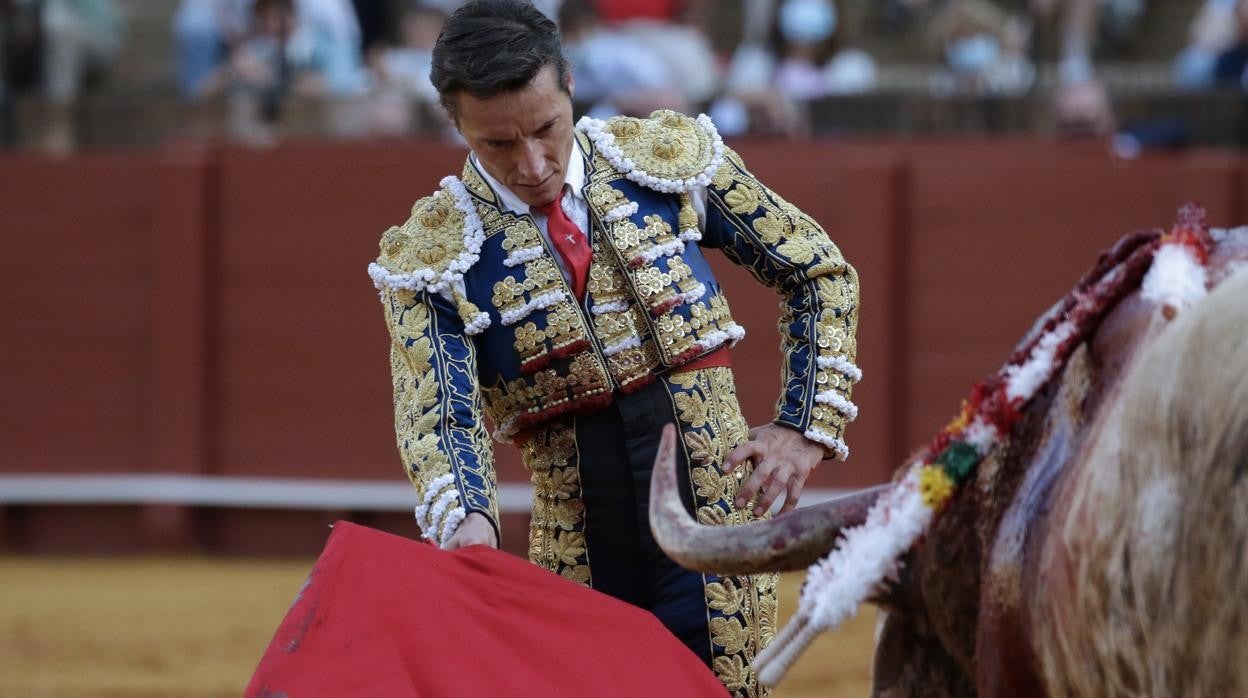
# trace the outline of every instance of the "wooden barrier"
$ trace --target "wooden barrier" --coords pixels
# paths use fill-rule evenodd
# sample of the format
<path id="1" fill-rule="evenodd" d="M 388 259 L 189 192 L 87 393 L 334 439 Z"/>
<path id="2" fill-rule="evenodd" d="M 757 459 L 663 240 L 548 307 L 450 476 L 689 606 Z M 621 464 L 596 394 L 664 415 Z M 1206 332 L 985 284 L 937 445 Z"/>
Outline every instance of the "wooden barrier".
<path id="1" fill-rule="evenodd" d="M 149 473 L 403 480 L 393 439 L 385 326 L 365 268 L 385 227 L 403 221 L 412 202 L 462 166 L 463 150 L 439 144 L 407 142 L 369 145 L 293 145 L 270 151 L 174 148 L 147 154 L 86 156 L 57 162 L 21 157 L 0 158 L 0 318 L 8 341 L 0 344 L 0 473 Z M 851 461 L 821 465 L 810 485 L 841 488 L 882 481 L 905 456 L 946 421 L 974 381 L 996 368 L 1028 325 L 1088 268 L 1100 250 L 1131 228 L 1166 226 L 1187 199 L 1203 202 L 1217 226 L 1243 223 L 1248 190 L 1242 158 L 1220 152 L 1190 152 L 1116 162 L 1102 147 L 979 141 L 844 143 L 743 142 L 735 145 L 759 178 L 820 221 L 860 274 L 863 291 L 858 356 L 866 377 L 854 394 L 863 415 L 850 429 Z M 308 512 L 148 504 L 133 506 L 12 506 L 0 510 L 0 547 L 28 551 L 134 551 L 162 547 L 265 554 L 314 551 L 324 536 L 320 524 L 344 516 L 412 534 L 407 515 L 342 511 Z M 734 310 L 750 334 L 734 352 L 742 404 L 752 424 L 769 419 L 778 388 L 777 296 L 760 289 L 748 274 L 711 254 Z M 498 447 L 498 471 L 503 482 L 527 481 L 514 449 Z M 520 517 L 508 523 L 511 549 L 523 546 Z"/>

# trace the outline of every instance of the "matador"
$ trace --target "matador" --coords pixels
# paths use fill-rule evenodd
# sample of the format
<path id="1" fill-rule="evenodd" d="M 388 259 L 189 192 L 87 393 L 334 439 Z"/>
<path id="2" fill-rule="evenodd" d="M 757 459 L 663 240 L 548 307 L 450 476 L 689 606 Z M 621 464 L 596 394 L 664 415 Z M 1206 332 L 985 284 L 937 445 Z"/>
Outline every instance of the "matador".
<path id="1" fill-rule="evenodd" d="M 849 395 L 862 374 L 856 366 L 857 275 L 819 225 L 758 181 L 719 136 L 711 119 L 658 110 L 647 118 L 572 119 L 573 85 L 553 23 L 526 3 L 513 0 L 476 0 L 448 19 L 434 52 L 433 82 L 471 151 L 460 175 L 446 177 L 437 192 L 416 202 L 406 222 L 385 232 L 370 274 L 380 293 L 390 334 L 396 434 L 403 463 L 417 491 L 416 517 L 425 536 L 447 548 L 499 541 L 492 439 L 519 447 L 534 488 L 528 557 L 556 574 L 650 610 L 712 668 L 732 694 L 763 695 L 751 668 L 752 657 L 769 642 L 776 624 L 776 576 L 713 576 L 682 570 L 654 545 L 647 519 L 649 481 L 662 425 L 677 424 L 685 501 L 703 524 L 736 525 L 765 517 L 782 493 L 791 508 L 812 466 L 822 459 L 848 457 L 843 431 L 858 412 Z M 737 403 L 728 349 L 746 334 L 734 316 L 705 256 L 713 249 L 781 295 L 782 389 L 773 423 L 750 430 Z M 479 55 L 485 45 L 503 55 L 493 63 Z"/>

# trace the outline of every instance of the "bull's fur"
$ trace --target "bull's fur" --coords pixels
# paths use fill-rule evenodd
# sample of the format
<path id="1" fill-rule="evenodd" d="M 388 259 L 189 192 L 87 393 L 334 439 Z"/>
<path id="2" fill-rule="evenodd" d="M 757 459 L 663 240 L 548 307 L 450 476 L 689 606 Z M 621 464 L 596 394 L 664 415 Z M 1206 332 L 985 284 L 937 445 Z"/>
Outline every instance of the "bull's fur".
<path id="1" fill-rule="evenodd" d="M 1122 385 L 1122 394 L 1093 429 L 1086 463 L 1057 492 L 1052 533 L 1043 548 L 1040 568 L 1053 577 L 1037 585 L 1032 602 L 1036 650 L 1049 695 L 1099 696 L 1248 696 L 1248 471 L 1248 273 L 1246 269 L 1223 282 L 1208 298 L 1180 316 L 1143 349 Z"/>

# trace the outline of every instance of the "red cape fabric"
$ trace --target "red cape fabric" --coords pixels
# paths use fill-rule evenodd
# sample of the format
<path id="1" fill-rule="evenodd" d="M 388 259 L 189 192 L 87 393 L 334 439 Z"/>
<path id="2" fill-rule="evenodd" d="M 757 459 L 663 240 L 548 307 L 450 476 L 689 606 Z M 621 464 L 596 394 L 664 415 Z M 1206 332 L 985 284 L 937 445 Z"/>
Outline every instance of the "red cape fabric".
<path id="1" fill-rule="evenodd" d="M 571 582 L 509 554 L 479 545 L 449 553 L 427 544 L 345 522 L 338 522 L 297 598 L 275 634 L 247 688 L 246 695 L 266 698 L 320 696 L 438 697 L 443 696 L 722 696 L 727 693 L 712 672 L 649 613 Z"/>

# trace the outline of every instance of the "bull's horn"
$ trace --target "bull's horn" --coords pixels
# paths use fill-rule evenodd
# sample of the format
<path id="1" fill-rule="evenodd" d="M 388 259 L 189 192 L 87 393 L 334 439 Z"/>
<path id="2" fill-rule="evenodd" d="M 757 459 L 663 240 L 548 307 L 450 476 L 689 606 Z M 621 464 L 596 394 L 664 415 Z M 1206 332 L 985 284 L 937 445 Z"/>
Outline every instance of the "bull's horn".
<path id="1" fill-rule="evenodd" d="M 656 541 L 673 560 L 689 569 L 718 574 L 751 574 L 766 571 L 786 571 L 806 568 L 829 552 L 841 530 L 864 522 L 869 509 L 885 486 L 871 488 L 814 506 L 802 508 L 770 520 L 730 527 L 702 525 L 691 518 L 681 502 L 677 482 L 675 447 L 676 431 L 671 424 L 664 428 L 652 475 L 650 502 L 650 525 Z"/>

